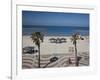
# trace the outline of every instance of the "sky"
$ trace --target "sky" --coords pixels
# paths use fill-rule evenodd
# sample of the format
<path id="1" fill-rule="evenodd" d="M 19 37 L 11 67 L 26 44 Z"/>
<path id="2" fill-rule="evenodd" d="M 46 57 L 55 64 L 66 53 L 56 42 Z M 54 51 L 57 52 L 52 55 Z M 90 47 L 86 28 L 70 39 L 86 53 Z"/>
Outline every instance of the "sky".
<path id="1" fill-rule="evenodd" d="M 28 11 L 22 11 L 22 20 L 23 34 L 31 34 L 33 32 L 42 32 L 46 35 L 70 35 L 76 32 L 80 32 L 83 35 L 89 35 L 89 14 L 77 13 L 70 13 L 54 12 L 44 12 Z"/>

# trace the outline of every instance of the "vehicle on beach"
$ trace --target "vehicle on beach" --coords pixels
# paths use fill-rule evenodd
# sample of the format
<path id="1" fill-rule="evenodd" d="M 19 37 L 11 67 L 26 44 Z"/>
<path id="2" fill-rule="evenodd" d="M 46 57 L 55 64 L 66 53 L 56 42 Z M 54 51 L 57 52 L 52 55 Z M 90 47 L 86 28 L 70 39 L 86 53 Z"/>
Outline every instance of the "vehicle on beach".
<path id="1" fill-rule="evenodd" d="M 34 47 L 28 46 L 30 47 L 24 47 L 23 49 L 23 53 L 25 54 L 29 53 L 27 54 L 33 54 L 39 51 L 34 49 L 36 48 Z"/>

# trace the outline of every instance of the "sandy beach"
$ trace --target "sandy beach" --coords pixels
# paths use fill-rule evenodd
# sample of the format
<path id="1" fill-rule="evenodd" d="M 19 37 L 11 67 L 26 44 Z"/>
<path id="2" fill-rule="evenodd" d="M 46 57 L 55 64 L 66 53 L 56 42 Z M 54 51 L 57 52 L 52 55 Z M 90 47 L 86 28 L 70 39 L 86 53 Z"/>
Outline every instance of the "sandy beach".
<path id="1" fill-rule="evenodd" d="M 70 67 L 75 66 L 75 56 L 74 58 L 75 54 L 74 47 L 73 43 L 72 43 L 70 38 L 72 37 L 70 36 L 45 36 L 44 38 L 44 42 L 40 44 L 40 51 L 41 57 L 40 55 L 41 59 L 40 57 L 41 68 L 47 64 L 48 62 L 49 64 L 50 58 L 51 58 L 55 56 L 58 57 L 58 60 L 52 63 L 51 63 L 47 66 L 45 66 L 49 68 L 52 67 Z M 82 58 L 80 59 L 79 63 L 79 66 L 89 66 L 89 36 L 81 36 L 85 39 L 83 40 L 78 40 L 77 43 L 77 48 L 78 56 Z M 23 51 L 22 56 L 22 67 L 23 69 L 36 68 L 38 67 L 38 61 L 37 56 L 38 58 L 38 52 L 34 54 L 24 53 Z M 33 43 L 29 35 L 28 36 L 24 35 L 26 36 L 23 36 L 23 48 L 26 47 L 34 46 L 36 51 L 37 50 L 38 50 L 37 46 Z M 63 38 L 66 39 L 66 42 L 62 43 L 51 43 L 50 40 L 52 38 L 56 39 L 60 38 L 59 39 Z M 71 60 L 71 64 L 69 64 L 69 57 Z"/>

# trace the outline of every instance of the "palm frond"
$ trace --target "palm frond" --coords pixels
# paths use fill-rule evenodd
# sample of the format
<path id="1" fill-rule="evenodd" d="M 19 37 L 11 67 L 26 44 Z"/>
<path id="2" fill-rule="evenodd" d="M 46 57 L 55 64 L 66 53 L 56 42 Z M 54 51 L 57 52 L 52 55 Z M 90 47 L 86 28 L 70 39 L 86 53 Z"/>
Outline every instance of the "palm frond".
<path id="1" fill-rule="evenodd" d="M 31 34 L 31 38 L 33 42 L 34 43 L 39 46 L 41 41 L 42 43 L 43 41 L 43 39 L 44 35 L 39 32 L 34 32 Z"/>

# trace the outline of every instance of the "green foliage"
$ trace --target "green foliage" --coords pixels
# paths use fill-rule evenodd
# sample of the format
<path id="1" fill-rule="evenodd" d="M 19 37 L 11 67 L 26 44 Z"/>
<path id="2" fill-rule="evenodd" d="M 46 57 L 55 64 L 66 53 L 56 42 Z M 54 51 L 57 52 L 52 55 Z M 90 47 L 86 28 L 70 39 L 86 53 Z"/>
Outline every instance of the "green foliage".
<path id="1" fill-rule="evenodd" d="M 40 43 L 44 41 L 43 40 L 44 35 L 42 33 L 38 32 L 33 32 L 31 36 L 31 37 L 33 41 L 33 43 L 36 43 L 34 44 L 38 46 L 38 52 L 39 50 L 38 55 L 38 68 L 40 68 Z"/>
<path id="2" fill-rule="evenodd" d="M 44 41 L 43 40 L 44 35 L 42 33 L 38 32 L 33 32 L 31 36 L 31 37 L 33 41 L 34 44 L 35 42 L 35 45 L 40 46 L 40 43 Z"/>
<path id="3" fill-rule="evenodd" d="M 72 35 L 71 40 L 73 43 L 73 44 L 77 44 L 77 40 L 83 40 L 85 39 L 81 37 L 79 33 L 76 33 Z"/>
<path id="4" fill-rule="evenodd" d="M 81 37 L 79 33 L 76 33 L 72 35 L 71 40 L 72 41 L 75 48 L 75 65 L 78 66 L 79 64 L 77 53 L 77 40 L 83 40 L 85 39 Z"/>

